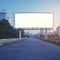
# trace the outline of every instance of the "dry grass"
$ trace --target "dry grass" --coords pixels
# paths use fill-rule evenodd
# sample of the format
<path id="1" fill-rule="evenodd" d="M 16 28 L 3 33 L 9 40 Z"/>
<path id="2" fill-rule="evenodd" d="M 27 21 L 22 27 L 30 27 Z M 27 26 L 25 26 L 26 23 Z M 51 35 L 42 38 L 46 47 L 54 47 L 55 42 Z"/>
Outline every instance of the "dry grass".
<path id="1" fill-rule="evenodd" d="M 60 38 L 46 38 L 48 39 L 40 38 L 39 36 L 39 39 L 46 41 L 50 43 L 51 43 L 55 44 L 60 45 Z"/>

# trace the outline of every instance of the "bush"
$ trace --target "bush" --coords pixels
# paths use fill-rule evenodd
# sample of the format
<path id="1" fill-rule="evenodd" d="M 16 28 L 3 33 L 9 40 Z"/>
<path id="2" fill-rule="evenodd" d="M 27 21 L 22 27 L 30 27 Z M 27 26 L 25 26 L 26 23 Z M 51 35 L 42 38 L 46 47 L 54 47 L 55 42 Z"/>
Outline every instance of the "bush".
<path id="1" fill-rule="evenodd" d="M 44 39 L 44 35 L 40 35 L 40 39 Z"/>

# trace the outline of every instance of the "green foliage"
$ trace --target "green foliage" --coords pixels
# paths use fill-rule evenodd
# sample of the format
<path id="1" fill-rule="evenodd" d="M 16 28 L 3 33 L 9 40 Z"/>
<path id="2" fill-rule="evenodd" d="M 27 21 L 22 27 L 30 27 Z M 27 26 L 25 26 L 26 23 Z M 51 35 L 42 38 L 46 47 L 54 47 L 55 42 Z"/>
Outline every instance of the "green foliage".
<path id="1" fill-rule="evenodd" d="M 13 28 L 8 22 L 8 20 L 4 19 L 2 20 L 0 20 L 0 38 L 17 38 L 18 36 L 18 30 Z"/>
<path id="2" fill-rule="evenodd" d="M 25 37 L 24 34 L 24 29 L 21 29 L 21 37 Z"/>
<path id="3" fill-rule="evenodd" d="M 44 39 L 44 36 L 42 35 L 40 35 L 40 39 Z"/>

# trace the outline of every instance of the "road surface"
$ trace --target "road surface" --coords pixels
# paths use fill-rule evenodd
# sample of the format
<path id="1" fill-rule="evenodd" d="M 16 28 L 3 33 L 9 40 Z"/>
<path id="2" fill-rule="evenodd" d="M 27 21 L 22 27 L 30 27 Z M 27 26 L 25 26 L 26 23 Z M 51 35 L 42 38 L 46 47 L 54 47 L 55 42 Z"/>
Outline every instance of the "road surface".
<path id="1" fill-rule="evenodd" d="M 25 39 L 27 40 L 22 40 L 19 42 L 12 44 L 2 47 L 0 47 L 0 60 L 60 60 L 60 46 L 56 45 L 46 42 L 43 41 L 35 38 L 30 37 L 30 38 Z"/>

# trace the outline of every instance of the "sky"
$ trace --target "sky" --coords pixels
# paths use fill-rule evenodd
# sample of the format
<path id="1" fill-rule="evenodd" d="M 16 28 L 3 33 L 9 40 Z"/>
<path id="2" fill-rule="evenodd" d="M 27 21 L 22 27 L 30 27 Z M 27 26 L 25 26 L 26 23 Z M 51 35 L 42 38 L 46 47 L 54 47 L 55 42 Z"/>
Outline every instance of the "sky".
<path id="1" fill-rule="evenodd" d="M 8 14 L 11 18 L 12 22 L 11 20 L 11 24 L 13 24 L 14 18 L 14 14 L 17 12 L 53 12 L 54 14 L 54 29 L 55 31 L 56 27 L 60 25 L 60 0 L 0 0 L 0 10 L 1 12 L 4 8 Z M 35 33 L 39 31 L 30 31 L 31 33 L 34 32 Z"/>

